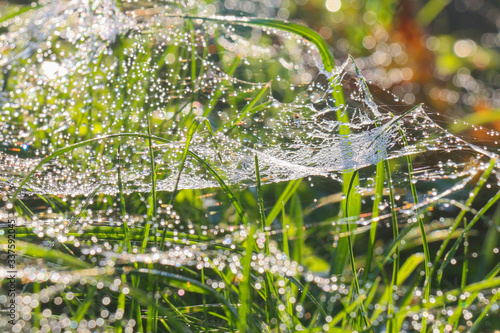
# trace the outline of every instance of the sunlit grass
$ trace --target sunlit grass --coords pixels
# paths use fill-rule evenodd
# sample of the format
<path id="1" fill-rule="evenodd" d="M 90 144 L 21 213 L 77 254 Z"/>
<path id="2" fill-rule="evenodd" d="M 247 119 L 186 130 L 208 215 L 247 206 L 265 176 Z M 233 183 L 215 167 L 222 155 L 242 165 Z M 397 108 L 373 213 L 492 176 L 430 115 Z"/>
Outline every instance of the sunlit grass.
<path id="1" fill-rule="evenodd" d="M 19 89 L 25 71 L 36 57 L 49 62 L 50 55 L 29 55 L 2 72 L 5 88 L 23 104 L 3 103 L 2 124 L 12 124 L 12 140 L 1 157 L 14 156 L 21 137 L 28 137 L 35 157 L 26 168 L 5 162 L 2 171 L 2 216 L 24 222 L 16 231 L 20 277 L 19 330 L 44 331 L 70 330 L 132 332 L 375 332 L 479 330 L 497 325 L 498 295 L 500 266 L 490 256 L 475 273 L 478 244 L 472 244 L 479 221 L 488 221 L 492 234 L 498 231 L 490 211 L 500 198 L 495 182 L 498 167 L 496 155 L 456 139 L 466 152 L 482 161 L 468 161 L 453 147 L 457 163 L 433 170 L 436 161 L 421 161 L 433 149 L 448 157 L 446 145 L 456 138 L 431 137 L 447 133 L 425 117 L 421 104 L 401 113 L 380 111 L 360 70 L 352 63 L 354 75 L 338 69 L 330 49 L 318 33 L 304 26 L 279 20 L 242 17 L 202 16 L 196 7 L 184 8 L 179 4 L 158 16 L 159 24 L 144 24 L 136 35 L 127 30 L 101 41 L 93 29 L 86 31 L 97 40 L 89 64 L 74 64 L 75 73 L 60 74 L 68 53 L 78 58 L 92 38 L 82 35 L 76 42 L 52 33 L 53 42 L 43 44 L 47 50 L 57 49 L 57 71 L 33 81 L 33 90 Z M 341 157 L 331 153 L 324 159 L 343 158 L 344 168 L 320 173 L 322 166 L 301 165 L 271 150 L 284 144 L 286 153 L 320 130 L 345 140 Z M 357 133 L 370 139 L 366 144 L 373 147 L 389 136 L 378 160 L 352 162 L 349 156 L 358 156 L 351 146 Z M 134 10 L 143 25 L 157 9 L 146 6 Z M 485 254 L 498 253 L 498 239 L 491 236 L 481 249 Z M 327 148 L 312 140 L 300 147 L 312 155 Z M 316 51 L 319 70 L 310 63 L 292 66 L 299 55 L 308 60 Z M 265 51 L 276 49 L 285 70 L 280 70 Z M 2 16 L 0 23 L 22 17 L 29 8 Z M 293 83 L 307 71 L 316 72 L 317 80 Z M 98 4 L 89 3 L 91 16 L 101 18 Z M 254 50 L 230 49 L 231 38 L 239 48 L 246 42 Z M 28 136 L 14 130 L 17 126 L 32 130 Z M 334 119 L 317 118 L 325 108 Z M 3 233 L 0 238 L 3 253 L 8 242 Z M 6 60 L 16 55 L 4 46 Z M 477 200 L 484 192 L 488 199 L 477 205 Z M 0 327 L 11 329 L 8 323 L 0 320 Z M 116 7 L 120 14 L 130 5 Z M 420 173 L 430 171 L 431 176 L 422 178 Z M 174 12 L 179 6 L 187 15 Z M 324 96 L 313 96 L 318 91 L 326 92 Z"/>

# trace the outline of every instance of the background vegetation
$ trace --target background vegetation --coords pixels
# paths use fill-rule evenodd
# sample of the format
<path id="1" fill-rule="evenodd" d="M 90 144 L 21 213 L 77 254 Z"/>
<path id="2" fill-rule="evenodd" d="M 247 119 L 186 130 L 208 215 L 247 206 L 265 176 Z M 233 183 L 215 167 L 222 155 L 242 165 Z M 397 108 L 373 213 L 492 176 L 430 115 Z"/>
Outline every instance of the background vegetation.
<path id="1" fill-rule="evenodd" d="M 307 332 L 494 331 L 499 329 L 499 224 L 497 159 L 498 81 L 498 8 L 493 1 L 305 1 L 228 1 L 220 2 L 60 2 L 58 12 L 38 17 L 51 3 L 18 1 L 0 2 L 0 64 L 2 152 L 1 176 L 2 219 L 18 219 L 19 272 L 18 319 L 15 328 L 2 316 L 0 326 L 12 331 L 223 332 Z M 368 161 L 365 168 L 334 170 L 333 177 L 294 177 L 270 167 L 265 154 L 249 154 L 219 133 L 259 152 L 293 141 L 282 133 L 295 133 L 305 141 L 308 131 L 304 124 L 315 126 L 336 124 L 338 135 L 349 138 L 387 126 L 395 129 L 395 147 L 385 147 L 391 159 Z M 357 109 L 368 110 L 375 100 L 382 115 L 361 126 L 355 118 Z M 355 60 L 343 76 L 325 76 L 352 54 Z M 437 124 L 486 150 L 460 142 L 432 124 Z M 0 303 L 6 304 L 6 269 L 2 266 Z M 412 106 L 423 101 L 434 123 Z M 233 171 L 231 161 L 245 160 Z M 313 92 L 327 92 L 319 102 Z M 284 18 L 302 24 L 283 24 Z M 241 49 L 230 49 L 228 40 Z M 326 107 L 330 113 L 317 118 Z M 441 145 L 453 143 L 451 151 Z M 396 98 L 379 87 L 391 90 Z"/>

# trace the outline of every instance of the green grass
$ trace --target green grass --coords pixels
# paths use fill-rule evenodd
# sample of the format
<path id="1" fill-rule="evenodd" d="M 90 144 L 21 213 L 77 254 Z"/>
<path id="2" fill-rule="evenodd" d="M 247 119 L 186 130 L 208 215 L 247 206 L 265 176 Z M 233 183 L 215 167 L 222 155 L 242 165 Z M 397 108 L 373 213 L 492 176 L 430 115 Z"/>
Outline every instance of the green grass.
<path id="1" fill-rule="evenodd" d="M 23 294 L 46 300 L 36 303 L 27 319 L 27 327 L 54 331 L 54 323 L 68 318 L 73 326 L 103 321 L 96 331 L 133 332 L 355 332 L 448 331 L 447 325 L 458 331 L 483 331 L 498 327 L 499 267 L 493 254 L 498 247 L 498 209 L 491 214 L 500 197 L 494 178 L 497 174 L 497 158 L 482 157 L 488 163 L 465 177 L 464 188 L 449 192 L 452 199 L 436 196 L 432 201 L 421 201 L 431 186 L 447 189 L 461 182 L 445 175 L 430 185 L 418 179 L 426 151 L 416 151 L 413 139 L 425 139 L 412 131 L 412 117 L 421 105 L 399 114 L 378 110 L 370 126 L 382 127 L 369 146 L 393 132 L 398 133 L 400 154 L 356 170 L 345 168 L 336 173 L 339 180 L 314 176 L 283 181 L 266 178 L 273 175 L 267 151 L 260 145 L 272 134 L 270 119 L 282 119 L 283 143 L 290 139 L 285 134 L 300 128 L 289 124 L 314 119 L 309 103 L 296 108 L 302 115 L 280 109 L 298 103 L 295 97 L 308 94 L 308 84 L 296 84 L 297 91 L 288 89 L 294 79 L 292 70 L 280 72 L 263 57 L 245 56 L 243 50 L 225 51 L 219 42 L 233 31 L 249 37 L 262 33 L 259 46 L 277 49 L 284 64 L 315 50 L 322 62 L 321 69 L 330 74 L 335 70 L 335 60 L 327 43 L 313 30 L 295 23 L 271 19 L 198 15 L 195 8 L 187 15 L 162 15 L 181 43 L 162 43 L 162 26 L 150 25 L 138 35 L 126 32 L 103 44 L 108 52 L 99 52 L 87 68 L 69 75 L 67 81 L 32 92 L 16 89 L 29 62 L 21 58 L 2 78 L 8 91 L 26 103 L 27 112 L 19 112 L 13 104 L 4 104 L 1 121 L 18 125 L 26 123 L 35 128 L 35 120 L 44 123 L 47 109 L 72 124 L 61 132 L 54 125 L 33 131 L 32 149 L 44 150 L 30 168 L 23 171 L 10 188 L 2 175 L 5 197 L 2 210 L 27 223 L 16 230 L 19 265 L 42 273 L 19 280 Z M 38 178 L 60 164 L 67 163 L 75 169 L 90 170 L 87 195 L 56 195 L 36 193 Z M 325 79 L 337 126 L 331 135 L 347 138 L 357 135 L 349 86 L 341 72 Z M 225 142 L 220 136 L 242 141 L 253 161 L 239 170 L 224 170 L 224 162 L 244 155 L 223 156 Z M 359 91 L 369 101 L 375 100 L 359 69 L 353 64 Z M 52 35 L 66 54 L 74 54 L 86 39 L 73 43 Z M 0 23 L 45 8 L 41 6 L 0 15 Z M 187 185 L 194 173 L 214 185 L 210 189 Z M 251 170 L 251 178 L 235 185 L 227 174 Z M 484 238 L 477 232 L 487 225 L 490 230 L 484 245 L 473 243 Z M 451 203 L 458 205 L 452 215 L 439 209 Z M 0 235 L 0 251 L 6 252 L 7 237 Z M 432 14 L 425 7 L 420 19 L 428 21 Z M 70 86 L 82 94 L 76 97 L 63 87 Z M 160 189 L 170 180 L 170 191 Z M 345 153 L 356 154 L 348 144 Z M 120 2 L 120 11 L 131 6 Z M 457 159 L 469 168 L 474 164 Z M 489 200 L 477 203 L 482 194 Z M 309 130 L 302 127 L 302 140 Z M 102 80 L 102 90 L 93 88 Z M 234 30 L 217 30 L 222 25 Z M 275 107 L 273 98 L 283 102 Z M 5 279 L 0 281 L 3 296 Z M 160 118 L 160 111 L 171 115 Z M 212 68 L 203 60 L 210 59 Z"/>

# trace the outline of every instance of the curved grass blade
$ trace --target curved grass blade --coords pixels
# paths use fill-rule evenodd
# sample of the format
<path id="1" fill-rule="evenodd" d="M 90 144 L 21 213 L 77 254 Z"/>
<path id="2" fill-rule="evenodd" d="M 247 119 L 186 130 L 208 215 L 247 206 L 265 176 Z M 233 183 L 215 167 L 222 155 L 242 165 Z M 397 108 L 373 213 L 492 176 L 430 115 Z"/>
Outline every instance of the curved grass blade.
<path id="1" fill-rule="evenodd" d="M 333 56 L 329 50 L 328 46 L 319 34 L 313 30 L 301 25 L 287 21 L 283 21 L 271 19 L 257 18 L 241 18 L 233 16 L 223 17 L 207 17 L 183 15 L 176 15 L 173 17 L 181 17 L 187 19 L 199 19 L 209 21 L 214 21 L 224 23 L 228 23 L 248 25 L 253 25 L 277 29 L 295 34 L 304 38 L 312 43 L 317 47 L 322 59 L 325 68 L 329 73 L 335 68 L 335 62 Z"/>
<path id="2" fill-rule="evenodd" d="M 238 322 L 238 329 L 242 332 L 246 330 L 248 323 L 248 319 L 251 313 L 252 303 L 252 296 L 250 288 L 250 277 L 251 279 L 250 271 L 251 267 L 254 244 L 254 235 L 256 230 L 255 225 L 250 227 L 249 235 L 246 239 L 245 255 L 242 260 L 243 266 L 242 274 L 243 278 L 239 284 L 239 290 L 240 306 L 238 312 L 240 319 Z"/>
<path id="3" fill-rule="evenodd" d="M 500 298 L 500 292 L 498 291 L 493 295 L 489 301 L 489 302 L 475 321 L 469 331 L 470 332 L 477 332 L 480 327 L 481 322 L 488 313 L 493 305 L 497 305 L 497 303 Z"/>
<path id="4" fill-rule="evenodd" d="M 213 296 L 225 306 L 229 311 L 236 321 L 240 320 L 237 310 L 227 301 L 225 297 L 210 287 L 199 282 L 199 281 L 180 275 L 154 269 L 141 268 L 137 270 L 127 270 L 127 274 L 133 274 L 146 276 L 155 275 L 164 278 L 159 280 L 163 282 L 173 283 L 177 286 L 180 286 L 187 291 L 198 293 L 204 293 L 209 294 Z"/>
<path id="5" fill-rule="evenodd" d="M 225 183 L 221 177 L 202 159 L 192 151 L 187 152 L 200 163 L 216 180 L 223 189 L 226 194 L 234 206 L 238 214 L 245 225 L 247 225 L 247 222 L 244 210 L 236 196 L 235 196 L 231 190 Z"/>
<path id="6" fill-rule="evenodd" d="M 30 6 L 25 6 L 16 11 L 6 15 L 0 17 L 0 24 L 23 14 L 32 10 L 39 9 L 45 6 L 45 4 L 34 3 L 36 4 L 34 6 L 28 5 Z"/>
<path id="7" fill-rule="evenodd" d="M 446 239 L 442 243 L 437 253 L 433 263 L 433 267 L 430 274 L 431 278 L 435 272 L 437 265 L 441 259 L 454 231 L 457 229 L 461 221 L 464 217 L 467 212 L 467 209 L 462 209 L 459 214 L 455 219 Z M 467 200 L 465 204 L 465 208 L 469 208 L 479 192 L 485 184 L 491 173 L 496 165 L 497 159 L 491 159 L 488 168 L 484 171 L 471 194 Z M 441 271 L 441 275 L 446 263 L 446 259 L 439 267 L 438 272 Z M 449 255 L 450 251 L 457 251 L 454 245 L 444 258 L 453 256 Z M 464 234 L 466 231 L 464 228 Z"/>
<path id="8" fill-rule="evenodd" d="M 265 221 L 265 226 L 270 226 L 274 220 L 280 213 L 282 208 L 289 200 L 292 196 L 297 190 L 303 179 L 297 179 L 289 182 L 286 187 L 283 191 L 273 207 L 267 216 Z"/>
<path id="9" fill-rule="evenodd" d="M 233 124 L 229 130 L 230 131 L 234 129 L 241 120 L 242 119 L 253 110 L 256 103 L 260 100 L 271 85 L 271 81 L 267 82 L 264 86 L 255 96 L 241 111 L 238 115 L 238 116 L 233 122 Z"/>
<path id="10" fill-rule="evenodd" d="M 299 280 L 292 276 L 285 276 L 285 278 L 291 282 L 293 284 L 303 293 L 305 293 L 306 297 L 310 299 L 317 307 L 317 308 L 323 315 L 323 316 L 327 317 L 327 314 L 321 305 L 309 291 L 301 284 Z"/>
<path id="11" fill-rule="evenodd" d="M 347 232 L 348 249 L 350 257 L 351 269 L 353 276 L 353 281 L 356 292 L 358 296 L 358 299 L 361 298 L 360 286 L 356 271 L 354 255 L 352 234 L 351 225 L 349 221 L 349 215 L 346 215 L 347 223 Z M 357 179 L 358 171 L 356 170 L 353 174 L 350 182 L 346 196 L 345 203 L 346 207 L 345 212 L 349 213 L 349 203 L 350 199 L 355 192 L 354 185 Z M 369 326 L 369 320 L 366 314 L 364 304 L 362 299 L 359 303 L 360 304 L 361 310 L 363 314 L 363 320 L 366 327 Z"/>

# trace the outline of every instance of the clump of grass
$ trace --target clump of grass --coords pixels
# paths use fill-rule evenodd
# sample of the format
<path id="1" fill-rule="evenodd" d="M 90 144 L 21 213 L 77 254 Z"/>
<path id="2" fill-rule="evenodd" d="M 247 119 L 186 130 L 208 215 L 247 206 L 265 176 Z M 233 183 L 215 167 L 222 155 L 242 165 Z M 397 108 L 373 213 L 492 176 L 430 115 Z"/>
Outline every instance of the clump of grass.
<path id="1" fill-rule="evenodd" d="M 294 179 L 283 182 L 269 181 L 269 153 L 258 144 L 245 148 L 255 159 L 240 172 L 252 171 L 250 186 L 236 187 L 225 174 L 236 170 L 223 169 L 224 161 L 240 156 L 222 156 L 219 147 L 229 142 L 220 139 L 220 135 L 252 143 L 252 136 L 266 136 L 267 125 L 245 128 L 247 119 L 261 124 L 264 111 L 273 119 L 282 116 L 273 106 L 277 94 L 284 102 L 310 90 L 295 92 L 274 85 L 273 74 L 262 74 L 263 84 L 249 85 L 253 90 L 239 87 L 266 68 L 258 61 L 245 59 L 240 52 L 229 52 L 220 45 L 233 31 L 286 33 L 319 53 L 328 97 L 323 97 L 334 112 L 335 131 L 329 134 L 349 139 L 357 133 L 350 102 L 376 103 L 357 67 L 357 97 L 349 96 L 346 71 L 338 71 L 328 46 L 315 31 L 298 24 L 271 19 L 201 16 L 192 7 L 188 15 L 160 13 L 177 33 L 178 43 L 167 43 L 161 33 L 164 26 L 146 25 L 139 35 L 125 32 L 103 42 L 103 51 L 80 72 L 68 76 L 68 82 L 77 90 L 86 81 L 77 99 L 61 88 L 38 94 L 39 103 L 49 105 L 55 117 L 68 112 L 71 124 L 61 136 L 58 129 L 37 131 L 33 143 L 42 155 L 11 189 L 1 213 L 25 221 L 17 231 L 22 266 L 43 273 L 23 279 L 23 294 L 37 301 L 21 318 L 27 331 L 66 329 L 107 331 L 172 332 L 295 332 L 382 332 L 479 329 L 498 324 L 488 313 L 497 310 L 500 266 L 485 265 L 490 272 L 470 278 L 473 229 L 480 220 L 488 220 L 488 212 L 500 198 L 499 191 L 479 208 L 472 205 L 498 167 L 495 155 L 475 173 L 482 174 L 454 219 L 433 215 L 443 201 L 439 194 L 422 206 L 417 172 L 420 154 L 411 140 L 419 137 L 406 131 L 418 117 L 419 105 L 402 114 L 385 113 L 385 119 L 372 119 L 371 127 L 380 128 L 370 145 L 392 131 L 398 133 L 401 154 L 355 170 L 345 167 L 338 176 L 342 183 L 326 178 Z M 64 196 L 38 193 L 40 200 L 28 195 L 39 175 L 62 162 L 71 163 L 74 158 L 82 161 L 80 168 L 93 170 L 95 160 L 116 172 L 116 186 L 99 178 L 89 195 Z M 459 286 L 446 270 L 464 245 Z M 132 10 L 146 22 L 149 15 L 157 15 L 155 7 L 136 8 L 120 2 L 119 11 Z M 196 182 L 189 186 L 192 173 L 218 187 L 206 190 Z M 55 211 L 68 223 L 37 222 Z M 321 208 L 316 199 L 340 192 L 340 197 Z M 70 53 L 87 44 L 72 44 L 62 37 L 58 41 Z M 18 91 L 18 78 L 3 76 L 7 89 Z M 292 114 L 290 123 L 320 121 L 316 118 Z M 63 234 L 52 247 L 44 243 L 45 234 Z M 28 8 L 2 17 L 0 23 L 24 14 Z M 34 107 L 34 117 L 41 119 L 47 109 Z M 101 78 L 105 83 L 100 93 L 92 85 Z M 110 129 L 105 133 L 82 130 L 91 127 Z M 364 193 L 371 186 L 374 194 L 370 202 Z M 172 98 L 161 99 L 159 91 L 174 94 Z M 263 47 L 278 43 L 262 37 Z M 7 104 L 6 109 L 13 118 L 16 108 Z M 158 189 L 170 180 L 170 192 Z M 204 134 L 208 139 L 200 149 L 199 139 Z M 391 230 L 387 234 L 380 226 L 386 222 Z M 204 60 L 210 57 L 217 66 L 209 66 Z M 105 154 L 117 151 L 115 161 Z M 159 112 L 168 112 L 170 117 L 158 117 Z M 136 183 L 127 168 L 135 170 Z M 346 154 L 354 153 L 347 142 Z M 0 236 L 1 244 L 7 244 L 6 237 Z M 17 69 L 29 64 L 19 61 Z M 201 38 L 202 29 L 211 31 Z M 27 98 L 21 90 L 19 99 Z M 311 107 L 305 103 L 298 110 Z M 205 84 L 211 78 L 216 84 Z"/>

